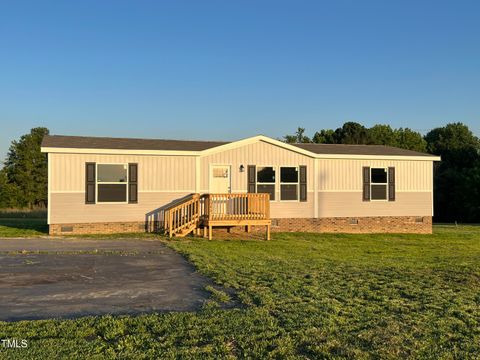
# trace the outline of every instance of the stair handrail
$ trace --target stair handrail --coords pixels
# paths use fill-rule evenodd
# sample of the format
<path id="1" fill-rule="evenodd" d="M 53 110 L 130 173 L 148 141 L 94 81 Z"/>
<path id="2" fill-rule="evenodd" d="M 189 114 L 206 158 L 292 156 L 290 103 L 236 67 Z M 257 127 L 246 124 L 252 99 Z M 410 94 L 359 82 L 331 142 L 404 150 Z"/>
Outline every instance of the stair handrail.
<path id="1" fill-rule="evenodd" d="M 199 205 L 200 194 L 194 192 L 193 194 L 178 200 L 164 209 L 164 230 L 171 238 L 175 232 L 176 233 L 198 222 L 200 218 L 200 203 Z"/>

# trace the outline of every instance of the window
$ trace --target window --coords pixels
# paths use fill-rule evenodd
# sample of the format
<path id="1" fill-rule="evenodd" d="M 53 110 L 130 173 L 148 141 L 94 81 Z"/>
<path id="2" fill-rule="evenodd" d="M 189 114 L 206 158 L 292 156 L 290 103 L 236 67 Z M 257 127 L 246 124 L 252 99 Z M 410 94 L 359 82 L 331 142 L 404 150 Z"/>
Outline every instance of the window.
<path id="1" fill-rule="evenodd" d="M 275 167 L 257 167 L 257 178 L 256 187 L 257 185 L 256 193 L 270 193 L 270 200 L 275 200 Z"/>
<path id="2" fill-rule="evenodd" d="M 297 167 L 280 167 L 280 200 L 298 200 L 298 191 L 299 175 Z"/>
<path id="3" fill-rule="evenodd" d="M 370 183 L 371 189 L 370 193 L 371 195 L 371 200 L 388 200 L 388 176 L 387 169 L 383 168 L 371 168 L 371 185 Z"/>
<path id="4" fill-rule="evenodd" d="M 127 202 L 128 164 L 97 164 L 97 202 Z"/>
<path id="5" fill-rule="evenodd" d="M 228 168 L 213 168 L 213 177 L 216 178 L 228 178 Z"/>

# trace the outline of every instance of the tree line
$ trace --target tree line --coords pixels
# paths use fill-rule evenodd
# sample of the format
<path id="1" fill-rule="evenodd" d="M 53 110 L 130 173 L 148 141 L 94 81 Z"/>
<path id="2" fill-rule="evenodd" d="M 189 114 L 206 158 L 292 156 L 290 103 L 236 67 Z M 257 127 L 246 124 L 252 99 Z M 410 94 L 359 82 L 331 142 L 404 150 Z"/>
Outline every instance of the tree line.
<path id="1" fill-rule="evenodd" d="M 312 137 L 306 136 L 304 128 L 299 127 L 295 134 L 284 136 L 284 141 L 291 143 L 357 144 L 370 144 L 392 146 L 441 156 L 442 161 L 434 165 L 434 220 L 438 222 L 480 222 L 480 141 L 467 126 L 461 123 L 450 123 L 445 126 L 432 129 L 424 137 L 420 133 L 407 128 L 394 129 L 388 125 L 379 124 L 369 128 L 355 122 L 346 122 L 343 126 L 336 129 L 324 129 L 317 131 Z"/>
<path id="2" fill-rule="evenodd" d="M 354 122 L 348 122 L 338 129 L 323 129 L 316 132 L 310 137 L 305 134 L 305 129 L 299 127 L 295 134 L 285 136 L 284 141 L 291 143 L 361 144 L 374 144 L 391 146 L 438 155 L 442 157 L 442 161 L 434 165 L 434 190 L 435 221 L 448 222 L 480 222 L 480 141 L 467 126 L 461 123 L 452 123 L 431 130 L 424 136 L 408 128 L 393 129 L 388 125 L 376 125 L 370 128 Z M 48 171 L 46 154 L 39 152 L 43 137 L 49 133 L 48 128 L 38 127 L 12 142 L 0 173 L 0 208 L 24 208 L 47 207 L 47 179 Z"/>
<path id="3" fill-rule="evenodd" d="M 421 134 L 408 128 L 402 128 L 394 129 L 388 125 L 378 124 L 370 128 L 368 128 L 356 122 L 346 122 L 343 126 L 335 130 L 331 129 L 323 129 L 316 132 L 311 138 L 305 135 L 305 129 L 298 127 L 296 134 L 284 136 L 284 140 L 288 143 L 314 143 L 337 144 L 371 144 L 392 146 L 422 152 L 427 152 L 427 141 Z"/>

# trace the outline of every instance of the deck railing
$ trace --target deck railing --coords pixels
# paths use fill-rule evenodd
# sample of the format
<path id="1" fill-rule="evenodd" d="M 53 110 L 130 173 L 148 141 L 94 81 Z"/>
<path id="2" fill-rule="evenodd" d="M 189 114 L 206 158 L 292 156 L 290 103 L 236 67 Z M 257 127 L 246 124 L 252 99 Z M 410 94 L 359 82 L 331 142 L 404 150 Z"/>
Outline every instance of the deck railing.
<path id="1" fill-rule="evenodd" d="M 269 194 L 263 193 L 224 193 L 222 194 L 205 194 L 201 196 L 202 207 L 204 219 L 211 221 L 218 220 L 260 220 L 269 219 L 270 215 L 270 207 Z"/>
<path id="2" fill-rule="evenodd" d="M 201 195 L 196 193 L 188 196 L 176 202 L 164 209 L 164 231 L 171 237 L 175 234 L 191 231 L 202 224 L 211 223 L 216 221 L 255 220 L 268 220 L 270 217 L 270 207 L 269 194 L 263 193 L 245 193 L 205 194 Z"/>

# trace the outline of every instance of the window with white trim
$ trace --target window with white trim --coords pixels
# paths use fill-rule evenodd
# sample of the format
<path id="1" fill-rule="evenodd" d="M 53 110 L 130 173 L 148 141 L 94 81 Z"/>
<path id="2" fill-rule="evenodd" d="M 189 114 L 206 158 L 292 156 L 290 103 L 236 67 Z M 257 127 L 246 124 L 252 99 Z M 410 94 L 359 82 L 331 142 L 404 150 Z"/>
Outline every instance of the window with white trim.
<path id="1" fill-rule="evenodd" d="M 371 168 L 370 171 L 370 200 L 388 200 L 388 172 L 386 168 Z"/>
<path id="2" fill-rule="evenodd" d="M 97 170 L 96 172 L 97 176 L 96 181 L 97 191 L 96 191 L 98 203 L 114 203 L 116 202 L 123 203 L 127 202 L 128 176 L 128 164 L 97 164 Z"/>
<path id="3" fill-rule="evenodd" d="M 298 167 L 280 167 L 280 200 L 285 201 L 293 201 L 298 200 L 299 182 L 299 174 Z"/>
<path id="4" fill-rule="evenodd" d="M 274 167 L 257 167 L 257 171 L 256 192 L 259 193 L 270 193 L 270 200 L 275 200 L 275 193 L 276 171 Z"/>

